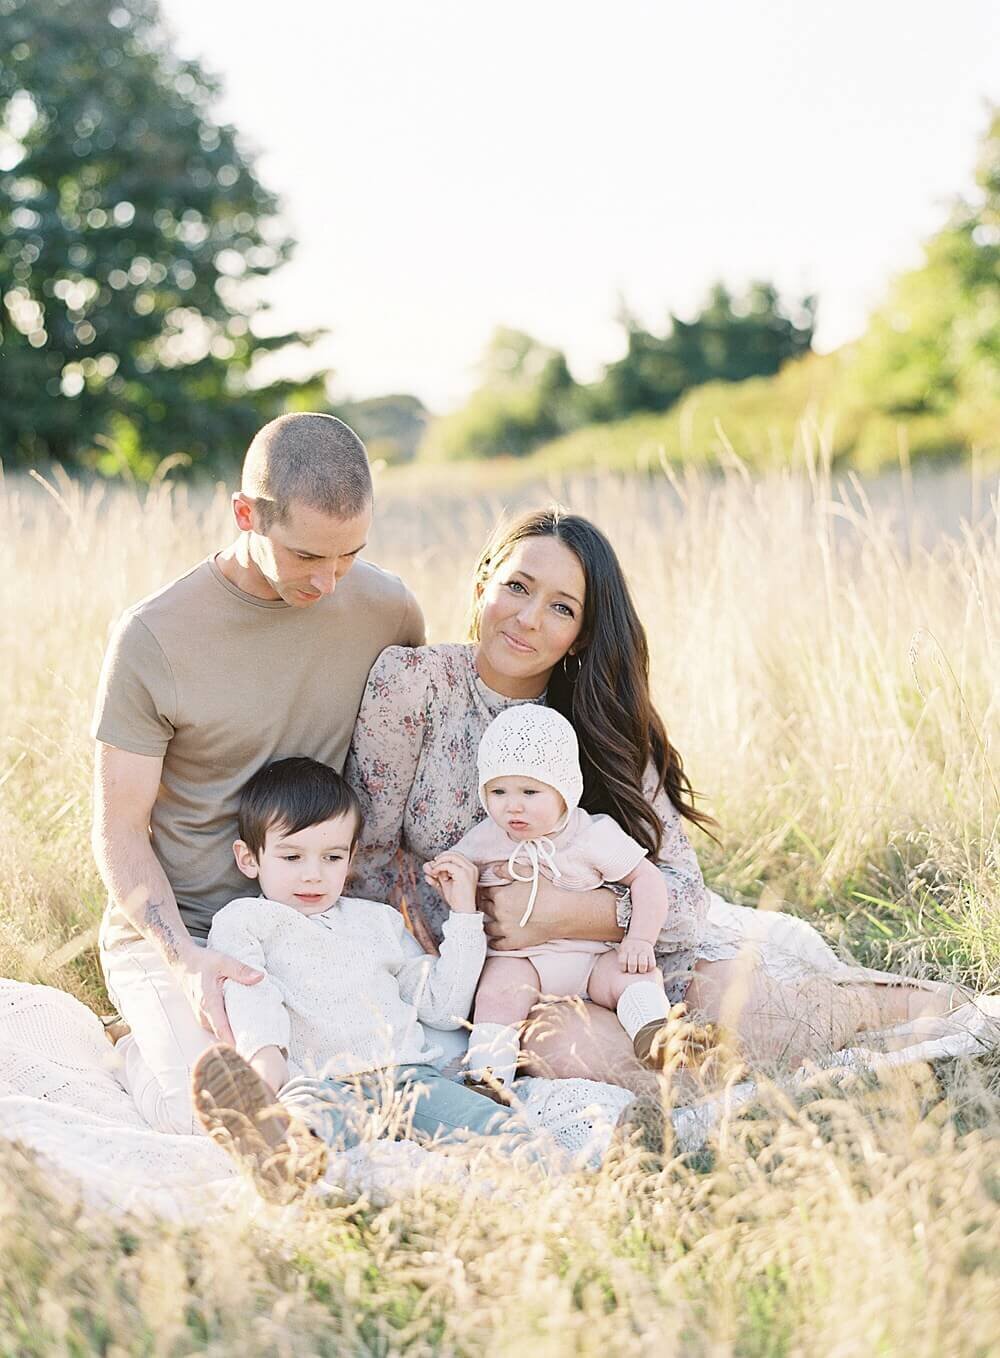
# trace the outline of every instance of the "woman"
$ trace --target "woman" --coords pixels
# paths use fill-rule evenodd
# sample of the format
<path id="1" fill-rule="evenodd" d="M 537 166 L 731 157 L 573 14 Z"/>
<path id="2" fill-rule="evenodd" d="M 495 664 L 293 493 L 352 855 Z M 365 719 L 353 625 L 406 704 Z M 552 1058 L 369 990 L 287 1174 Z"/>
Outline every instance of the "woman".
<path id="1" fill-rule="evenodd" d="M 810 1051 L 838 1047 L 861 1028 L 879 1027 L 922 1014 L 947 1011 L 950 988 L 842 966 L 812 928 L 800 920 L 731 906 L 708 893 L 682 821 L 708 828 L 712 820 L 696 808 L 690 784 L 650 699 L 646 638 L 612 547 L 588 519 L 551 509 L 528 514 L 495 534 L 476 564 L 471 644 L 386 649 L 371 671 L 345 773 L 365 803 L 366 821 L 351 888 L 356 894 L 394 902 L 424 920 L 437 940 L 447 911 L 423 880 L 422 865 L 457 841 L 481 815 L 477 796 L 476 751 L 484 729 L 502 708 L 515 702 L 547 702 L 572 721 L 580 741 L 585 810 L 610 814 L 651 852 L 670 888 L 671 910 L 656 950 L 670 999 L 736 1031 L 754 1061 L 779 1057 L 795 1063 Z M 531 1068 L 560 1077 L 607 1079 L 636 1086 L 646 1081 L 613 1014 L 551 1004 L 524 1044 Z M 497 887 L 486 905 L 494 947 L 525 947 L 554 938 L 619 939 L 630 904 L 607 889 L 583 894 L 565 892 L 545 881 L 527 925 L 518 929 L 526 886 Z"/>

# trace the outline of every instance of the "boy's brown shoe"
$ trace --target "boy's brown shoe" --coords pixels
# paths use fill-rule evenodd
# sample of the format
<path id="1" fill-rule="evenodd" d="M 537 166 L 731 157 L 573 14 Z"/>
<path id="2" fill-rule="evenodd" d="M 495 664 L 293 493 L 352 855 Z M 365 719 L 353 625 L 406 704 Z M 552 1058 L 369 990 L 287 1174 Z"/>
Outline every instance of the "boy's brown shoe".
<path id="1" fill-rule="evenodd" d="M 270 1201 L 288 1202 L 300 1195 L 309 1185 L 322 1177 L 326 1167 L 327 1147 L 284 1108 L 253 1068 L 231 1047 L 220 1045 L 209 1048 L 198 1059 L 192 1071 L 192 1098 L 197 1117 L 211 1138 L 250 1170 L 259 1193 Z"/>
<path id="2" fill-rule="evenodd" d="M 105 1035 L 114 1046 L 124 1037 L 131 1033 L 131 1028 L 117 1012 L 113 1014 L 100 1016 Z"/>
<path id="3" fill-rule="evenodd" d="M 466 1075 L 463 1081 L 464 1086 L 474 1092 L 490 1099 L 501 1106 L 508 1107 L 514 1107 L 514 1100 L 513 1096 L 503 1083 L 495 1078 L 491 1071 L 487 1070 L 477 1077 Z"/>

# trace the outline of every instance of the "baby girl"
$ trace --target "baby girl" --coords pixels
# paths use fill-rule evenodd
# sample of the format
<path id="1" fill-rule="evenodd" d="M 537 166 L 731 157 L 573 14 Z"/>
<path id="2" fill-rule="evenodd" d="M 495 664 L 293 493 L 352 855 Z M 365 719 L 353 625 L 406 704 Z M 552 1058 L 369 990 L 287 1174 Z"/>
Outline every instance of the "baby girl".
<path id="1" fill-rule="evenodd" d="M 576 735 L 570 723 L 551 707 L 521 703 L 504 710 L 483 733 L 478 755 L 479 797 L 488 815 L 450 850 L 424 866 L 428 880 L 437 885 L 465 859 L 478 866 L 481 885 L 497 885 L 513 879 L 532 882 L 522 926 L 531 915 L 541 874 L 565 889 L 586 892 L 612 882 L 629 886 L 632 900 L 631 923 L 621 943 L 560 939 L 518 950 L 489 951 L 476 996 L 468 1059 L 470 1084 L 504 1102 L 516 1068 L 521 1026 L 540 996 L 583 997 L 616 1012 L 642 1063 L 657 1067 L 664 1051 L 669 1007 L 653 947 L 666 918 L 669 902 L 666 884 L 644 849 L 608 815 L 590 815 L 579 807 L 583 786 Z"/>

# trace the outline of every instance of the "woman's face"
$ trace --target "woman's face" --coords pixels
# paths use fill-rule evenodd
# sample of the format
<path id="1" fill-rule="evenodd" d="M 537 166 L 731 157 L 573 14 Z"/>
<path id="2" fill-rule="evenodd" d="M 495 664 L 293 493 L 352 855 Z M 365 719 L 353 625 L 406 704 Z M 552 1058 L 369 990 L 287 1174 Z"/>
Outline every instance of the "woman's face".
<path id="1" fill-rule="evenodd" d="M 522 539 L 496 568 L 487 582 L 481 598 L 477 668 L 486 685 L 508 697 L 536 697 L 544 690 L 552 670 L 574 646 L 581 632 L 585 597 L 585 577 L 577 556 L 556 537 L 544 536 Z"/>

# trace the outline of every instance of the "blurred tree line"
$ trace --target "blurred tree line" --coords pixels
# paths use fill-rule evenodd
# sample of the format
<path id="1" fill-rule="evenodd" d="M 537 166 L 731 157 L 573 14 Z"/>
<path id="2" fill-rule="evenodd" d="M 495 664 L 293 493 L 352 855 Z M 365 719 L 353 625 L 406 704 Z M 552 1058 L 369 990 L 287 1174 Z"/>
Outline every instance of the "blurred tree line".
<path id="1" fill-rule="evenodd" d="M 391 465 L 411 460 L 415 455 L 428 423 L 428 412 L 419 398 L 408 394 L 392 394 L 358 400 L 344 400 L 328 405 L 317 399 L 309 408 L 314 410 L 327 408 L 350 425 L 364 441 L 371 461 L 382 461 Z"/>
<path id="2" fill-rule="evenodd" d="M 307 354 L 316 334 L 272 333 L 261 288 L 294 247 L 237 131 L 212 116 L 219 88 L 197 63 L 176 57 L 162 29 L 157 0 L 0 0 L 0 462 L 17 467 L 58 459 L 66 465 L 148 478 L 165 455 L 184 453 L 195 467 L 220 474 L 236 463 L 255 427 L 285 409 L 332 409 L 356 426 L 376 459 L 432 458 L 522 456 L 563 435 L 613 441 L 625 458 L 632 420 L 648 444 L 660 415 L 709 441 L 730 408 L 754 446 L 775 448 L 774 420 L 795 427 L 803 401 L 836 417 L 836 449 L 869 467 L 894 456 L 904 438 L 913 457 L 1000 446 L 1000 113 L 993 111 L 980 150 L 974 195 L 956 201 L 944 228 L 927 243 L 923 264 L 897 279 L 860 340 L 835 355 L 789 365 L 812 348 L 816 299 L 785 300 L 766 282 L 735 295 L 718 283 L 693 319 L 670 314 L 661 333 L 623 311 L 624 353 L 592 384 L 576 383 L 561 352 L 517 330 L 498 329 L 482 362 L 480 385 L 461 410 L 431 422 L 417 397 L 396 395 L 330 405 L 324 371 L 304 380 L 262 382 L 261 360 L 296 345 Z"/>
<path id="3" fill-rule="evenodd" d="M 810 351 L 817 304 L 812 296 L 787 304 L 769 283 L 757 282 L 741 295 L 734 295 L 717 282 L 698 314 L 689 321 L 671 313 L 663 335 L 647 330 L 627 309 L 620 318 L 627 338 L 625 356 L 607 366 L 599 382 L 576 384 L 563 354 L 518 331 L 498 329 L 482 363 L 482 382 L 462 409 L 432 423 L 421 446 L 421 456 L 434 460 L 526 454 L 548 441 L 589 424 L 622 420 L 638 412 L 667 412 L 687 391 L 712 381 L 738 382 L 748 378 L 776 374 L 784 362 Z"/>
<path id="4" fill-rule="evenodd" d="M 8 466 L 54 460 L 147 476 L 163 456 L 181 451 L 203 467 L 218 468 L 239 455 L 256 426 L 283 408 L 298 384 L 253 385 L 255 361 L 292 343 L 309 345 L 313 335 L 265 333 L 260 284 L 287 260 L 294 244 L 277 224 L 278 202 L 261 183 L 235 131 L 211 116 L 218 88 L 197 63 L 176 58 L 164 37 L 156 0 L 0 0 L 4 52 L 0 67 L 0 457 Z"/>
<path id="5" fill-rule="evenodd" d="M 725 453 L 719 426 L 750 465 L 764 466 L 791 456 L 805 416 L 822 429 L 833 455 L 870 471 L 905 456 L 915 459 L 954 457 L 974 450 L 1000 455 L 1000 109 L 992 108 L 979 148 L 973 194 L 955 199 L 943 228 L 926 243 L 922 264 L 894 280 L 860 339 L 835 353 L 790 364 L 810 349 L 815 317 L 814 298 L 788 304 L 765 282 L 736 298 L 718 284 L 692 321 L 671 314 L 665 334 L 654 334 L 625 313 L 626 352 L 595 384 L 576 385 L 561 353 L 516 332 L 498 331 L 485 361 L 482 383 L 463 409 L 431 424 L 420 453 L 434 459 L 526 453 L 546 443 L 543 456 L 552 467 L 641 464 L 654 451 L 673 460 L 712 461 Z"/>

